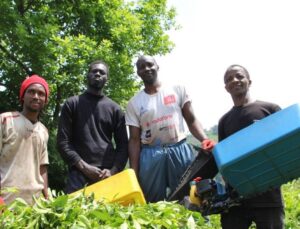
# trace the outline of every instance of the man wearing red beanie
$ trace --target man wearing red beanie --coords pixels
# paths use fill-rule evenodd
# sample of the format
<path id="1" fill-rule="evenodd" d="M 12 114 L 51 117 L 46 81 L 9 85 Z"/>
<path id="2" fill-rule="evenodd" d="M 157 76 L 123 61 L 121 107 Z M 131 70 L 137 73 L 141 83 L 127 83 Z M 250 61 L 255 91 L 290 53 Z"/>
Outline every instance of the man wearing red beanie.
<path id="1" fill-rule="evenodd" d="M 44 87 L 45 91 L 45 100 L 46 104 L 49 96 L 49 88 L 47 82 L 41 77 L 37 75 L 32 75 L 31 77 L 27 77 L 22 83 L 20 90 L 19 98 L 20 98 L 21 103 L 24 96 L 24 93 L 28 87 L 32 84 L 36 83 L 42 85 Z"/>
<path id="2" fill-rule="evenodd" d="M 36 75 L 27 78 L 22 82 L 19 95 L 22 108 L 22 112 L 8 112 L 0 114 L 0 168 L 1 186 L 2 190 L 1 194 L 6 204 L 10 203 L 17 197 L 21 197 L 29 204 L 33 203 L 33 196 L 37 197 L 42 193 L 47 198 L 48 179 L 47 178 L 48 153 L 47 148 L 48 136 L 48 132 L 46 128 L 39 120 L 39 116 L 41 111 L 47 103 L 49 95 L 49 88 L 47 82 L 41 77 Z M 16 193 L 5 192 L 5 188 L 16 188 L 18 192 Z"/>

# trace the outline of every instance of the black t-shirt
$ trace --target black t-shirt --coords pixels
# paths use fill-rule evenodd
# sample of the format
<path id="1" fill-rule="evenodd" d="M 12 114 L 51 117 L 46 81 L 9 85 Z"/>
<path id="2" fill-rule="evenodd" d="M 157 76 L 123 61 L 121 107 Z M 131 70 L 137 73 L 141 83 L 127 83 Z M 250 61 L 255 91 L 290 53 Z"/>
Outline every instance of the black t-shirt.
<path id="1" fill-rule="evenodd" d="M 280 107 L 277 105 L 272 103 L 260 101 L 257 101 L 241 106 L 234 107 L 221 118 L 218 125 L 218 135 L 219 141 L 224 139 L 238 131 L 252 124 L 256 121 L 262 119 L 267 116 L 280 110 Z M 243 203 L 246 207 L 279 207 L 283 206 L 282 197 L 281 193 L 280 188 L 276 188 L 253 197 L 244 200 Z"/>
<path id="2" fill-rule="evenodd" d="M 68 164 L 71 167 L 81 159 L 94 166 L 111 169 L 113 166 L 117 167 L 120 171 L 124 169 L 128 158 L 128 140 L 125 122 L 124 114 L 119 105 L 104 95 L 100 96 L 93 95 L 86 92 L 81 95 L 68 98 L 62 108 L 59 124 L 57 138 L 58 149 L 63 158 Z"/>

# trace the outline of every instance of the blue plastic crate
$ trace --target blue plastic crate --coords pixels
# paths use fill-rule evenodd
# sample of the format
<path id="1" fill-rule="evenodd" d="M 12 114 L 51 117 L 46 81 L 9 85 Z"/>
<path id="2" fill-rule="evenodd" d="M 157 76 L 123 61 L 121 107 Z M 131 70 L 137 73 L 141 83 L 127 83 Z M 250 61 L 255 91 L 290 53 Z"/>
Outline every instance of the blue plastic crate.
<path id="1" fill-rule="evenodd" d="M 220 142 L 214 147 L 213 154 L 220 172 L 228 183 L 241 195 L 246 197 L 266 191 L 271 188 L 277 187 L 294 179 L 300 177 L 300 104 L 294 104 L 263 119 L 239 131 Z"/>

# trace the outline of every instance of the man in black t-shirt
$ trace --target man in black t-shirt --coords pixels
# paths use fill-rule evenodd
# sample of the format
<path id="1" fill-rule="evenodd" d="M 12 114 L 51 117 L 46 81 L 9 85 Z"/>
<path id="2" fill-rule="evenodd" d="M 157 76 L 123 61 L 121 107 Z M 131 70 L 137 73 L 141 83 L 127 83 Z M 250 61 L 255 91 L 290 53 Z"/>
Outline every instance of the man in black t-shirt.
<path id="1" fill-rule="evenodd" d="M 239 65 L 231 65 L 225 73 L 224 78 L 225 88 L 232 98 L 234 105 L 219 121 L 218 128 L 218 134 L 219 142 L 236 132 L 267 116 L 280 110 L 279 106 L 275 104 L 267 102 L 253 100 L 250 96 L 249 90 L 251 83 L 250 77 L 248 71 L 243 67 Z M 221 214 L 221 223 L 223 229 L 248 229 L 253 221 L 258 229 L 280 229 L 284 227 L 284 210 L 282 197 L 280 188 L 277 188 L 244 200 L 240 206 L 230 208 L 229 211 Z"/>
<path id="2" fill-rule="evenodd" d="M 128 160 L 128 138 L 125 123 L 124 113 L 119 105 L 103 94 L 103 89 L 108 79 L 109 71 L 107 64 L 102 61 L 95 61 L 90 64 L 87 76 L 87 90 L 81 95 L 68 98 L 62 108 L 58 129 L 57 140 L 58 149 L 62 157 L 69 167 L 69 172 L 65 192 L 70 193 L 101 180 L 109 177 L 123 170 Z"/>

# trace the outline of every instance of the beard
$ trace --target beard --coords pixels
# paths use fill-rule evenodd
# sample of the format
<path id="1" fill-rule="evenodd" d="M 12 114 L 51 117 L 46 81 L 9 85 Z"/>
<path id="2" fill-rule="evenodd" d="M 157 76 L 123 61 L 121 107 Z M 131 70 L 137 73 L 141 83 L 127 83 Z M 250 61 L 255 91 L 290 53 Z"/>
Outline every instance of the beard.
<path id="1" fill-rule="evenodd" d="M 30 112 L 34 113 L 38 113 L 41 112 L 44 106 L 40 106 L 39 108 L 34 108 L 29 105 L 25 107 L 27 108 L 26 109 Z"/>
<path id="2" fill-rule="evenodd" d="M 150 85 L 154 84 L 157 80 L 157 74 L 153 74 L 155 75 L 151 75 L 150 77 L 148 76 L 143 78 L 143 82 L 146 84 Z"/>
<path id="3" fill-rule="evenodd" d="M 102 90 L 106 82 L 106 80 L 100 79 L 101 80 L 92 79 L 88 81 L 88 86 L 93 89 L 96 90 Z"/>
<path id="4" fill-rule="evenodd" d="M 98 90 L 102 90 L 104 86 L 104 83 L 93 83 L 89 84 L 89 87 L 98 91 Z"/>

